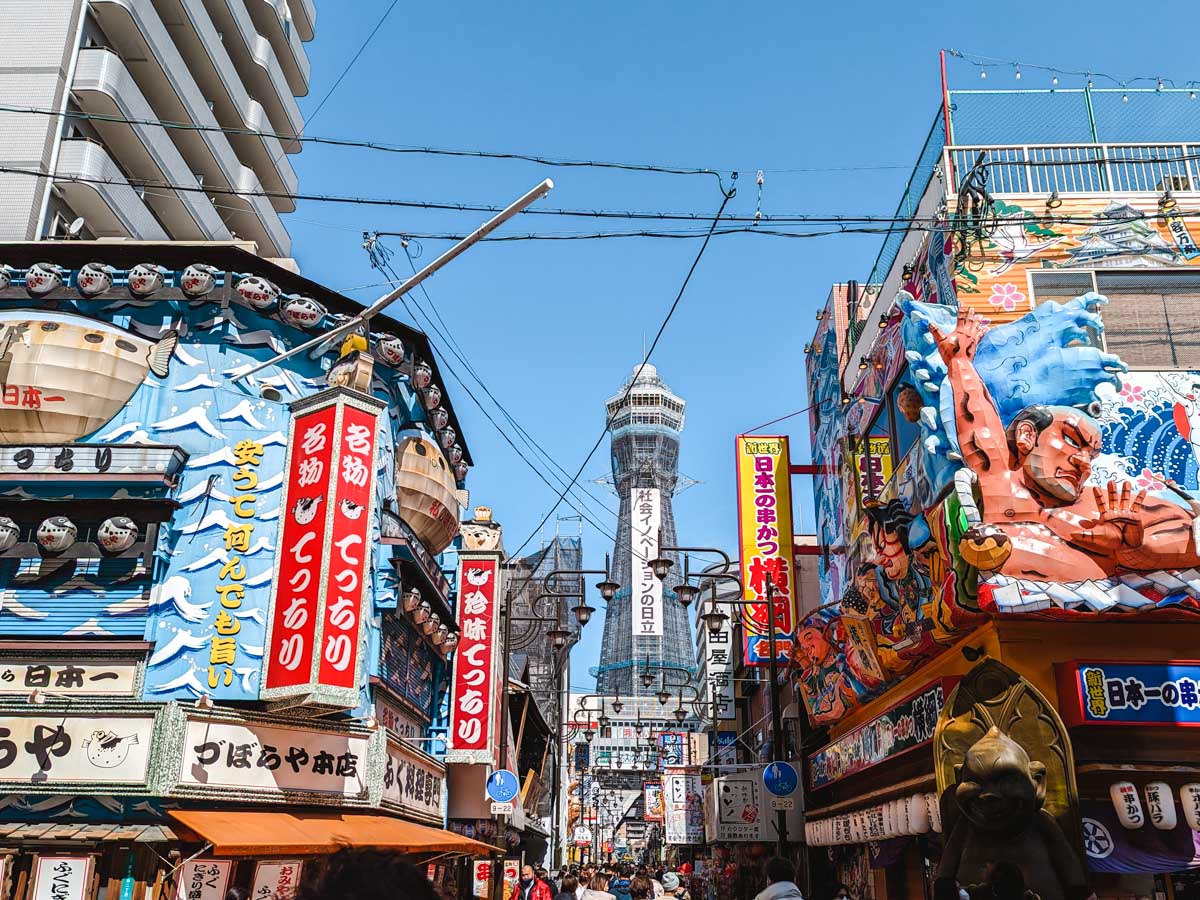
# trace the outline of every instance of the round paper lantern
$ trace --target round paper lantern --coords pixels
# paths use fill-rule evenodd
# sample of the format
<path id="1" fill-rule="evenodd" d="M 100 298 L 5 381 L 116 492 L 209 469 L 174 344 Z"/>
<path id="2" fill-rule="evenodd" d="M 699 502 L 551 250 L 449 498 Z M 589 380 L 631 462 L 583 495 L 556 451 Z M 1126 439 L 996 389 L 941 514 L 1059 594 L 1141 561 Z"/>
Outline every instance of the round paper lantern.
<path id="1" fill-rule="evenodd" d="M 1144 791 L 1147 814 L 1155 828 L 1166 831 L 1173 830 L 1178 822 L 1174 799 L 1170 786 L 1164 782 L 1158 781 L 1145 784 Z"/>
<path id="2" fill-rule="evenodd" d="M 908 818 L 912 834 L 922 834 L 930 831 L 930 817 L 925 795 L 917 794 L 909 797 L 906 805 Z"/>
<path id="3" fill-rule="evenodd" d="M 1181 786 L 1179 793 L 1185 820 L 1191 830 L 1200 832 L 1200 783 L 1188 783 Z"/>
<path id="4" fill-rule="evenodd" d="M 134 266 L 127 272 L 127 282 L 130 293 L 136 297 L 143 298 L 149 297 L 163 287 L 165 282 L 165 276 L 168 270 L 154 263 L 142 263 Z"/>
<path id="5" fill-rule="evenodd" d="M 1146 819 L 1138 792 L 1135 786 L 1130 781 L 1119 781 L 1110 786 L 1110 796 L 1117 816 L 1123 827 L 1132 830 L 1140 829 L 1145 823 Z"/>
<path id="6" fill-rule="evenodd" d="M 45 552 L 56 553 L 64 551 L 74 544 L 78 533 L 77 526 L 68 518 L 64 516 L 51 516 L 41 523 L 36 532 L 36 541 Z"/>
<path id="7" fill-rule="evenodd" d="M 939 799 L 937 793 L 927 793 L 924 797 L 932 831 L 936 833 L 942 833 L 942 822 Z"/>
<path id="8" fill-rule="evenodd" d="M 890 801 L 883 805 L 883 828 L 884 836 L 889 838 L 896 836 L 899 832 L 895 805 L 894 801 Z"/>
<path id="9" fill-rule="evenodd" d="M 17 543 L 20 533 L 19 527 L 14 520 L 6 516 L 0 516 L 0 551 L 8 550 Z"/>

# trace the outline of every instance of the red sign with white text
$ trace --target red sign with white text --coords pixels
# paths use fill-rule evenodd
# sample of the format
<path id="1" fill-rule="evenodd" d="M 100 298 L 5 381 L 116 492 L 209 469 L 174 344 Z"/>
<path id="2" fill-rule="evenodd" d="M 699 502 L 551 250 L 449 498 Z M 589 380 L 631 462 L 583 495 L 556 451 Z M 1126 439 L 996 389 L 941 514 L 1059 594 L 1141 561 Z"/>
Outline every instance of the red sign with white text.
<path id="1" fill-rule="evenodd" d="M 460 559 L 458 594 L 458 619 L 460 638 L 455 655 L 451 709 L 451 725 L 446 762 L 497 764 L 496 719 L 499 707 L 497 668 L 497 611 L 499 560 L 495 555 L 477 557 L 462 555 Z"/>
<path id="2" fill-rule="evenodd" d="M 333 435 L 337 412 L 336 406 L 332 405 L 293 417 L 289 433 L 290 457 L 283 497 L 283 511 L 277 547 L 278 565 L 273 588 L 270 645 L 267 649 L 264 689 L 307 685 L 311 679 L 320 595 L 321 568 L 326 544 L 327 518 L 325 504 L 328 498 L 334 446 Z"/>
<path id="3" fill-rule="evenodd" d="M 328 552 L 329 561 L 322 626 L 322 648 L 318 680 L 324 686 L 353 688 L 357 686 L 360 629 L 369 546 L 377 418 L 375 414 L 345 405 L 343 409 L 339 438 L 338 466 L 330 498 L 333 519 Z"/>

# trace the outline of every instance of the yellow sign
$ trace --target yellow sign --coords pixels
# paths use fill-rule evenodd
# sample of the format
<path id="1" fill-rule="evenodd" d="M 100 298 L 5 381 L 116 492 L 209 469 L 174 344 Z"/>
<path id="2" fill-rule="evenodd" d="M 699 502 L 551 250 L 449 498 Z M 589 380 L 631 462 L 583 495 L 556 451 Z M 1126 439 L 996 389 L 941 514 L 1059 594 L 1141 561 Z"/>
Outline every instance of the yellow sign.
<path id="1" fill-rule="evenodd" d="M 776 643 L 776 658 L 785 661 L 790 658 L 795 631 L 793 528 L 790 483 L 790 457 L 787 436 L 743 436 L 736 438 L 740 563 L 747 604 L 743 609 L 744 637 L 744 658 L 748 665 L 766 665 L 770 659 L 768 623 L 773 620 Z M 767 602 L 768 577 L 772 588 L 774 609 L 768 612 Z"/>
<path id="2" fill-rule="evenodd" d="M 858 478 L 859 496 L 863 502 L 878 499 L 893 473 L 889 437 L 874 436 L 859 444 L 855 453 L 855 468 Z"/>

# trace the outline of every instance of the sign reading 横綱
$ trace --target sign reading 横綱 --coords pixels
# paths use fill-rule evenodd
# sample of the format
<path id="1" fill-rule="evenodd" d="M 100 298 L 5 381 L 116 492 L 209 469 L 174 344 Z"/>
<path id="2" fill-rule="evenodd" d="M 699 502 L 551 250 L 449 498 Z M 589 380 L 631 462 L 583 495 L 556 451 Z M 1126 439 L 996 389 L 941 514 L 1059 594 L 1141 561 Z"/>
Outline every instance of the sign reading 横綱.
<path id="1" fill-rule="evenodd" d="M 631 488 L 631 513 L 630 532 L 632 584 L 631 588 L 632 632 L 634 637 L 662 637 L 664 633 L 663 585 L 648 563 L 659 556 L 659 533 L 661 526 L 661 492 L 656 488 L 636 488 Z"/>
<path id="2" fill-rule="evenodd" d="M 459 556 L 458 597 L 458 619 L 460 638 L 454 658 L 449 742 L 446 757 L 447 763 L 488 763 L 499 766 L 497 731 L 500 702 L 499 653 L 497 649 L 501 567 L 501 553 L 488 551 L 462 551 Z"/>
<path id="3" fill-rule="evenodd" d="M 257 862 L 251 894 L 251 900 L 293 900 L 297 889 L 303 867 L 303 860 L 272 860 Z"/>
<path id="4" fill-rule="evenodd" d="M 1067 725 L 1149 725 L 1200 726 L 1200 661 L 1135 662 L 1131 661 L 1074 661 L 1056 664 L 1061 712 Z"/>
<path id="5" fill-rule="evenodd" d="M 304 697 L 322 705 L 352 707 L 358 704 L 365 587 L 370 558 L 376 471 L 374 462 L 378 416 L 384 405 L 373 398 L 345 388 L 333 388 L 292 404 L 279 541 L 263 670 L 263 700 Z"/>
<path id="6" fill-rule="evenodd" d="M 925 686 L 917 693 L 907 698 L 869 722 L 846 734 L 809 756 L 810 787 L 816 789 L 830 785 L 848 776 L 865 770 L 890 758 L 932 741 L 937 722 L 945 700 L 956 678 L 943 678 Z"/>
<path id="7" fill-rule="evenodd" d="M 795 607 L 793 593 L 793 542 L 789 447 L 787 436 L 742 436 L 736 438 L 736 456 L 741 573 L 747 604 L 744 608 L 744 654 L 747 665 L 766 665 L 770 659 L 768 646 L 772 614 L 767 607 L 767 577 L 773 585 L 773 613 L 777 660 L 785 661 L 790 657 L 795 634 Z"/>

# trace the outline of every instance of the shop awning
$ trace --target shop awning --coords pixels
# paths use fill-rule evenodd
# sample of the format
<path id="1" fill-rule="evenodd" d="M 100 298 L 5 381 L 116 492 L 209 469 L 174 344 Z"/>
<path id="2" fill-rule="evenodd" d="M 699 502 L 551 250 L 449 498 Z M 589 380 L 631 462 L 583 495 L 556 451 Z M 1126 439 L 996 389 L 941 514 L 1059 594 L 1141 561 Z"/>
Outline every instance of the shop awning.
<path id="1" fill-rule="evenodd" d="M 171 810 L 168 815 L 211 845 L 213 856 L 282 856 L 332 853 L 345 846 L 393 850 L 403 853 L 453 853 L 485 856 L 497 852 L 489 845 L 448 831 L 378 814 L 215 810 Z"/>

